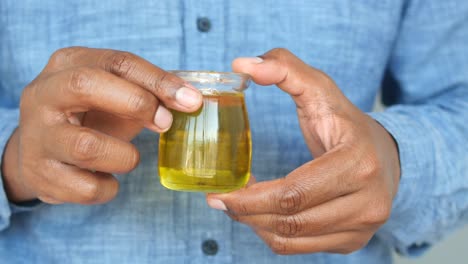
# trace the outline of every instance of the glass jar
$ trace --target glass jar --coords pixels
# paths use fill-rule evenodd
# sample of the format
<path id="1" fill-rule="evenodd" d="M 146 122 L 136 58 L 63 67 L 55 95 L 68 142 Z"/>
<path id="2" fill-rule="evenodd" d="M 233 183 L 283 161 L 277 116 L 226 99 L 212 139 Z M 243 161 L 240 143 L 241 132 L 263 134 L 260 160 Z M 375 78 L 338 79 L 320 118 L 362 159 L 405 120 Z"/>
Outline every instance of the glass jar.
<path id="1" fill-rule="evenodd" d="M 250 82 L 250 77 L 245 74 L 218 72 L 192 71 L 172 71 L 178 76 L 199 89 L 203 96 L 203 106 L 194 113 L 184 113 L 172 110 L 173 120 L 171 128 L 160 136 L 159 147 L 159 161 L 158 165 L 160 178 L 162 185 L 169 189 L 182 191 L 219 192 L 229 192 L 243 187 L 248 181 L 250 176 L 252 148 L 251 143 L 250 129 L 243 91 L 247 88 Z"/>

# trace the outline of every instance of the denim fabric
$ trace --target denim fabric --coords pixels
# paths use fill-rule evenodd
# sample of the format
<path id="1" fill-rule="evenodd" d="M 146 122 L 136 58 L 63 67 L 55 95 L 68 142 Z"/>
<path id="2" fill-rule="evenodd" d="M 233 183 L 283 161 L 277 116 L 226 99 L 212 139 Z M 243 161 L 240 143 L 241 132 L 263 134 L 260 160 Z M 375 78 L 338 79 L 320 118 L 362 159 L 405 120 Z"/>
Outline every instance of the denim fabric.
<path id="1" fill-rule="evenodd" d="M 133 141 L 141 153 L 141 164 L 129 175 L 118 175 L 121 187 L 116 199 L 104 205 L 86 206 L 68 204 L 60 205 L 35 204 L 21 207 L 10 203 L 0 187 L 0 263 L 282 263 L 342 263 L 391 263 L 392 249 L 406 255 L 419 255 L 448 233 L 468 221 L 468 2 L 464 0 L 302 0 L 249 0 L 224 1 L 212 0 L 99 0 L 64 1 L 44 0 L 0 0 L 0 149 L 4 149 L 6 142 L 18 123 L 18 104 L 22 89 L 37 76 L 54 50 L 69 46 L 99 47 L 130 51 L 166 69 L 180 69 L 229 71 L 232 59 L 239 56 L 257 56 L 274 47 L 286 47 L 309 64 L 328 73 L 351 101 L 364 111 L 370 112 L 381 87 L 385 102 L 391 104 L 387 111 L 370 114 L 393 135 L 399 146 L 402 171 L 400 189 L 395 201 L 391 217 L 364 249 L 349 255 L 315 254 L 292 256 L 277 256 L 247 227 L 232 221 L 222 213 L 208 208 L 203 194 L 175 192 L 164 189 L 159 182 L 157 170 L 157 154 L 158 135 L 144 131 Z M 277 88 L 252 85 L 246 93 L 247 106 L 251 123 L 253 146 L 253 174 L 262 181 L 281 177 L 312 158 L 303 140 L 296 116 L 295 106 L 291 99 Z M 216 239 L 220 250 L 213 256 L 206 256 L 200 247 L 205 239 Z M 196 21 L 200 16 L 211 20 L 211 31 L 199 32 Z"/>

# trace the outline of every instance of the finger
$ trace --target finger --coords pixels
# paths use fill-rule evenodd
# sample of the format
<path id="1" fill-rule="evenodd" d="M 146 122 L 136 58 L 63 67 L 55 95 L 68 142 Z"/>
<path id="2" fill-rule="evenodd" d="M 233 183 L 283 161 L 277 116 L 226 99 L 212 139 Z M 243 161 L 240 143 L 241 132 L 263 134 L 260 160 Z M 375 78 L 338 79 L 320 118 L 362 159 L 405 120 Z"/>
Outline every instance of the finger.
<path id="1" fill-rule="evenodd" d="M 108 202 L 116 196 L 119 188 L 119 183 L 111 174 L 100 172 L 93 172 L 56 161 L 54 162 L 49 162 L 50 165 L 42 176 L 45 181 L 40 187 L 38 196 L 47 198 L 64 203 L 93 204 L 98 204 Z"/>
<path id="2" fill-rule="evenodd" d="M 301 108 L 318 103 L 325 105 L 340 107 L 338 103 L 345 98 L 330 78 L 322 72 L 308 65 L 286 49 L 278 48 L 270 51 L 260 57 L 252 58 L 239 58 L 233 61 L 232 67 L 235 72 L 242 72 L 251 75 L 254 81 L 261 85 L 270 85 L 274 84 L 292 96 L 298 108 Z"/>
<path id="3" fill-rule="evenodd" d="M 44 92 L 40 94 L 39 99 L 63 111 L 76 112 L 83 112 L 91 109 L 105 112 L 119 116 L 136 120 L 153 130 L 160 132 L 167 130 L 170 126 L 172 122 L 172 116 L 166 108 L 160 105 L 158 99 L 151 93 L 132 83 L 97 68 L 82 67 L 78 68 L 74 68 L 51 75 L 44 80 L 43 86 L 46 88 Z M 63 84 L 63 86 L 57 86 L 57 84 Z"/>
<path id="4" fill-rule="evenodd" d="M 54 69 L 62 67 L 72 67 L 81 66 L 92 67 L 96 66 L 115 75 L 125 79 L 143 88 L 150 92 L 160 99 L 167 107 L 184 112 L 192 112 L 198 109 L 202 103 L 202 97 L 200 92 L 194 87 L 175 75 L 167 72 L 138 56 L 128 52 L 105 49 L 93 49 L 81 47 L 73 47 L 59 50 L 51 57 L 48 67 Z"/>
<path id="5" fill-rule="evenodd" d="M 283 255 L 298 254 L 308 254 L 322 252 L 346 254 L 356 251 L 366 246 L 372 235 L 371 233 L 349 232 L 336 233 L 327 235 L 311 237 L 307 237 L 291 238 L 279 236 L 273 233 L 261 230 L 255 230 L 256 234 L 277 254 Z"/>
<path id="6" fill-rule="evenodd" d="M 55 159 L 59 160 L 68 164 L 72 164 L 82 168 L 112 173 L 125 173 L 135 168 L 139 161 L 139 152 L 132 144 L 104 134 L 86 127 L 80 127 L 66 123 L 58 125 L 50 134 L 46 136 L 44 144 L 45 148 L 49 155 Z"/>
<path id="7" fill-rule="evenodd" d="M 353 140 L 351 130 L 344 128 L 353 125 L 343 126 L 343 124 L 354 117 L 362 115 L 362 112 L 349 101 L 336 86 L 331 78 L 321 71 L 309 66 L 291 53 L 285 49 L 273 49 L 259 58 L 240 58 L 233 61 L 233 70 L 239 72 L 243 72 L 252 76 L 254 81 L 262 85 L 268 85 L 275 84 L 284 91 L 290 94 L 296 105 L 301 128 L 303 132 L 305 141 L 315 158 L 318 157 L 344 140 Z"/>
<path id="8" fill-rule="evenodd" d="M 284 178 L 271 181 L 257 183 L 248 187 L 230 193 L 222 194 L 208 194 L 209 204 L 222 204 L 231 214 L 238 215 L 277 214 L 289 215 L 296 214 L 306 209 L 326 202 L 341 196 L 355 192 L 361 188 L 360 182 L 353 179 L 355 168 L 355 162 L 349 158 L 349 154 L 347 150 L 337 148 L 316 159 L 305 164 L 292 172 Z"/>
<path id="9" fill-rule="evenodd" d="M 227 209 L 224 203 L 220 200 L 216 198 L 212 198 L 212 195 L 208 193 L 206 196 L 206 201 L 209 206 L 214 209 L 225 211 L 227 210 Z M 245 187 L 248 187 L 257 183 L 255 176 L 252 173 Z"/>
<path id="10" fill-rule="evenodd" d="M 249 215 L 229 215 L 235 220 L 245 224 L 253 228 L 267 231 L 285 237 L 303 237 L 324 235 L 334 233 L 355 230 L 367 229 L 359 214 L 366 211 L 361 207 L 367 206 L 368 202 L 356 193 L 351 195 L 343 196 L 328 202 L 306 210 L 296 214 L 289 215 L 271 214 Z"/>
<path id="11" fill-rule="evenodd" d="M 135 120 L 121 118 L 117 116 L 109 114 L 99 111 L 92 110 L 87 112 L 82 121 L 82 125 L 101 132 L 105 134 L 122 140 L 128 142 L 130 141 L 142 131 L 143 125 L 139 122 Z"/>

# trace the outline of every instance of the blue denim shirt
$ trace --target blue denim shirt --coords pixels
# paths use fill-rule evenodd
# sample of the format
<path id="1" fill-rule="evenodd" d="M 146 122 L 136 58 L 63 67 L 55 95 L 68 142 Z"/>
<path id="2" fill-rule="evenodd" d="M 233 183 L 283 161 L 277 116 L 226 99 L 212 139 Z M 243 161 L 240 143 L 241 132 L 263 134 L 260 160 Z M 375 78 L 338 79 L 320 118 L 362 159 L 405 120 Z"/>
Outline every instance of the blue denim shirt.
<path id="1" fill-rule="evenodd" d="M 158 135 L 144 131 L 134 141 L 141 153 L 141 164 L 129 175 L 118 175 L 121 186 L 117 199 L 103 205 L 86 206 L 69 204 L 59 205 L 38 204 L 18 206 L 10 203 L 0 187 L 0 263 L 314 263 L 391 263 L 392 249 L 406 255 L 418 255 L 468 219 L 468 2 L 464 0 L 312 0 L 308 1 L 250 0 L 223 1 L 209 0 L 132 0 L 70 1 L 0 0 L 0 146 L 2 150 L 18 122 L 18 104 L 22 89 L 39 74 L 52 52 L 60 48 L 74 45 L 109 48 L 130 51 L 166 69 L 180 69 L 230 71 L 230 61 L 237 56 L 255 56 L 275 47 L 285 47 L 310 64 L 328 73 L 351 101 L 364 111 L 369 112 L 380 90 L 389 107 L 386 111 L 370 114 L 389 131 L 398 143 L 401 162 L 401 184 L 394 203 L 391 217 L 364 249 L 349 255 L 315 254 L 291 256 L 277 256 L 246 226 L 234 222 L 221 212 L 207 208 L 203 194 L 168 191 L 159 184 L 157 169 L 157 154 Z M 292 100 L 276 87 L 260 87 L 252 85 L 245 95 L 251 122 L 253 145 L 253 172 L 260 181 L 281 177 L 312 158 L 303 140 Z M 215 255 L 206 255 L 202 249 L 203 242 L 210 239 L 217 243 L 218 249 Z M 211 23 L 211 29 L 197 28 L 197 20 L 205 16 Z"/>

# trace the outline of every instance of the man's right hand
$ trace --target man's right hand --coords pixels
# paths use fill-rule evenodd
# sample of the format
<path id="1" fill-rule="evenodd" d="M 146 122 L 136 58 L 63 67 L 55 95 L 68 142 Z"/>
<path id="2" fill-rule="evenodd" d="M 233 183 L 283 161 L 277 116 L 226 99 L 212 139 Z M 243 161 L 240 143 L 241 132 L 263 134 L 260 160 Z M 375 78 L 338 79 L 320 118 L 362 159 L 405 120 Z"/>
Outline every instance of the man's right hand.
<path id="1" fill-rule="evenodd" d="M 48 63 L 40 75 L 25 88 L 21 97 L 19 126 L 10 139 L 5 150 L 2 165 L 4 185 L 10 201 L 19 202 L 37 198 L 48 203 L 70 203 L 91 204 L 108 202 L 118 193 L 118 182 L 110 173 L 125 173 L 135 168 L 139 161 L 139 152 L 129 141 L 133 138 L 145 127 L 156 132 L 165 132 L 172 124 L 172 117 L 167 108 L 185 112 L 193 112 L 201 106 L 202 96 L 196 89 L 181 79 L 130 53 L 112 50 L 73 47 L 59 50 L 52 55 Z"/>

